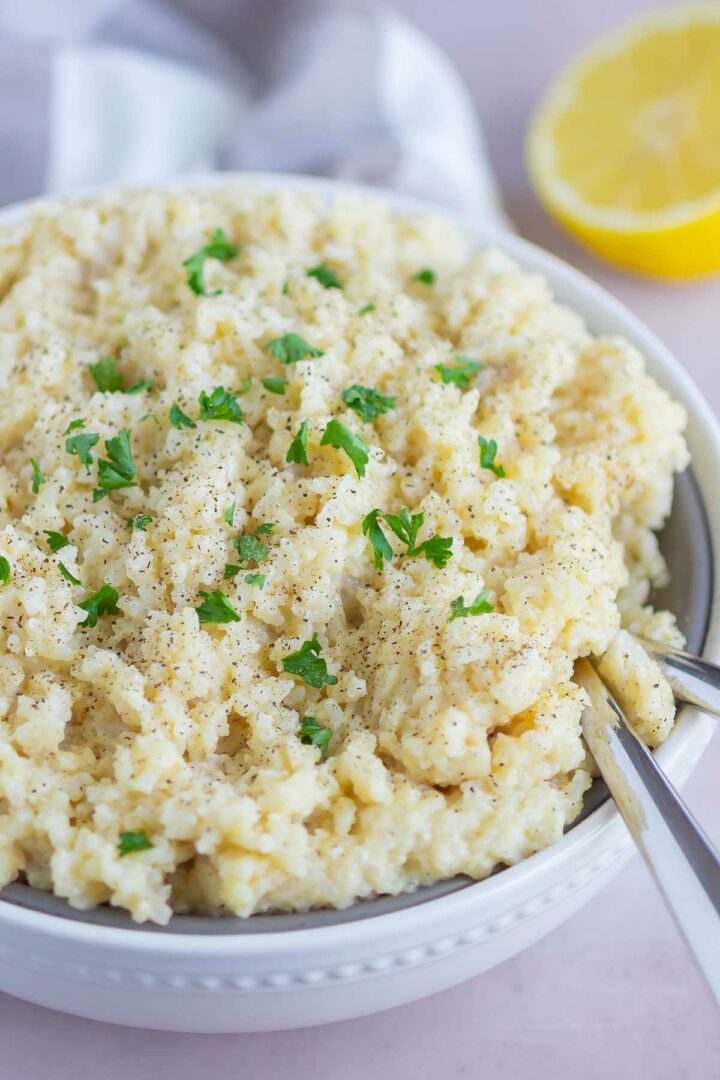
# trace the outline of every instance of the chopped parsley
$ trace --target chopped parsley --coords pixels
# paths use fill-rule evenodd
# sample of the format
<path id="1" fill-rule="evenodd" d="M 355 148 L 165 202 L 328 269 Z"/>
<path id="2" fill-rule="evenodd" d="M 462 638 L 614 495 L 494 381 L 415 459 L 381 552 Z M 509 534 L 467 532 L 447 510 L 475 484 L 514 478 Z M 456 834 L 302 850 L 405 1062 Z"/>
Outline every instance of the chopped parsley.
<path id="1" fill-rule="evenodd" d="M 306 271 L 306 275 L 316 279 L 324 288 L 329 289 L 331 288 L 342 289 L 342 284 L 335 271 L 324 263 L 321 263 Z"/>
<path id="2" fill-rule="evenodd" d="M 332 730 L 321 726 L 316 718 L 309 716 L 305 716 L 300 725 L 299 732 L 299 736 L 302 743 L 313 745 L 319 749 L 323 760 L 327 759 L 329 745 L 332 735 Z"/>
<path id="3" fill-rule="evenodd" d="M 118 845 L 118 852 L 120 857 L 150 849 L 154 846 L 149 839 L 145 831 L 139 830 L 137 831 L 124 831 L 119 834 Z"/>
<path id="4" fill-rule="evenodd" d="M 272 534 L 275 528 L 275 524 L 271 522 L 265 522 L 258 527 L 255 531 L 255 535 Z"/>
<path id="5" fill-rule="evenodd" d="M 393 556 L 393 550 L 382 529 L 378 522 L 378 518 L 381 513 L 380 509 L 375 509 L 367 514 L 362 523 L 362 533 L 367 535 L 373 550 L 376 570 L 383 570 L 384 561 L 391 561 Z"/>
<path id="6" fill-rule="evenodd" d="M 490 600 L 491 593 L 484 588 L 476 597 L 469 606 L 465 606 L 464 601 L 464 597 L 460 596 L 451 602 L 451 614 L 448 621 L 452 621 L 458 618 L 463 618 L 469 616 L 474 616 L 494 611 L 494 603 Z"/>
<path id="7" fill-rule="evenodd" d="M 241 563 L 258 562 L 264 561 L 268 555 L 268 548 L 254 535 L 245 533 L 233 539 L 233 545 L 237 548 L 239 558 Z"/>
<path id="8" fill-rule="evenodd" d="M 145 513 L 140 513 L 132 518 L 127 519 L 127 524 L 131 529 L 141 531 L 146 531 L 147 526 L 153 521 L 152 517 Z"/>
<path id="9" fill-rule="evenodd" d="M 81 586 L 81 581 L 70 572 L 64 563 L 58 562 L 58 567 L 63 577 L 70 583 L 77 586 Z"/>
<path id="10" fill-rule="evenodd" d="M 372 303 L 368 303 L 359 309 L 358 314 L 361 316 L 376 310 L 376 306 Z"/>
<path id="11" fill-rule="evenodd" d="M 68 435 L 71 431 L 83 428 L 85 423 L 85 419 L 79 418 L 70 422 L 68 426 L 63 433 L 64 435 Z"/>
<path id="12" fill-rule="evenodd" d="M 11 568 L 8 559 L 4 556 L 0 556 L 0 582 L 4 585 L 9 584 L 11 576 Z"/>
<path id="13" fill-rule="evenodd" d="M 458 353 L 451 365 L 439 364 L 435 365 L 435 370 L 440 374 L 443 384 L 452 383 L 461 390 L 469 389 L 472 378 L 485 366 L 482 362 L 474 360 Z"/>
<path id="14" fill-rule="evenodd" d="M 227 508 L 224 515 L 224 520 L 228 525 L 232 526 L 236 509 L 236 500 L 233 500 L 231 504 Z"/>
<path id="15" fill-rule="evenodd" d="M 328 673 L 326 661 L 322 657 L 322 650 L 316 632 L 311 639 L 304 642 L 300 649 L 283 658 L 282 662 L 284 671 L 288 673 L 300 676 L 306 684 L 319 689 L 324 685 L 335 685 L 338 681 L 337 677 Z"/>
<path id="16" fill-rule="evenodd" d="M 117 370 L 117 362 L 114 356 L 111 355 L 101 359 L 97 363 L 89 365 L 89 370 L 95 382 L 98 391 L 105 393 L 114 392 L 122 390 L 124 382 L 123 375 Z"/>
<path id="17" fill-rule="evenodd" d="M 55 553 L 67 546 L 69 546 L 70 542 L 62 533 L 51 530 L 44 530 L 45 534 L 47 537 L 47 543 L 51 552 Z"/>
<path id="18" fill-rule="evenodd" d="M 310 344 L 298 334 L 291 332 L 267 342 L 265 348 L 277 359 L 287 365 L 297 363 L 304 360 L 317 358 L 322 356 L 323 352 Z"/>
<path id="19" fill-rule="evenodd" d="M 478 444 L 480 448 L 480 466 L 491 471 L 499 478 L 503 478 L 506 474 L 504 469 L 501 465 L 494 463 L 498 448 L 495 439 L 486 440 L 483 436 L 478 436 Z"/>
<path id="20" fill-rule="evenodd" d="M 171 423 L 176 429 L 189 428 L 196 428 L 196 422 L 183 412 L 177 403 L 174 403 L 169 411 L 169 418 Z"/>
<path id="21" fill-rule="evenodd" d="M 100 438 L 99 434 L 89 433 L 82 433 L 68 437 L 65 443 L 66 452 L 72 455 L 76 455 L 89 472 L 93 459 L 91 450 L 98 442 Z"/>
<path id="22" fill-rule="evenodd" d="M 248 584 L 263 589 L 266 579 L 266 575 L 258 573 L 250 573 L 245 575 L 244 580 Z"/>
<path id="23" fill-rule="evenodd" d="M 382 570 L 384 561 L 390 561 L 392 557 L 392 549 L 377 519 L 382 516 L 392 531 L 407 548 L 406 555 L 410 557 L 423 556 L 441 570 L 452 557 L 452 538 L 435 535 L 417 545 L 417 537 L 424 520 L 424 512 L 411 515 L 407 507 L 403 507 L 399 515 L 385 513 L 378 509 L 371 511 L 363 520 L 362 531 L 369 538 L 373 551 L 375 565 L 378 570 Z"/>
<path id="24" fill-rule="evenodd" d="M 96 626 L 99 618 L 105 615 L 117 615 L 121 613 L 117 606 L 119 595 L 115 589 L 108 585 L 103 585 L 96 593 L 78 605 L 82 609 L 87 612 L 87 617 L 79 626 L 91 628 Z"/>
<path id="25" fill-rule="evenodd" d="M 418 282 L 428 285 L 434 285 L 437 278 L 436 272 L 430 268 L 423 268 L 413 276 L 412 280 Z"/>
<path id="26" fill-rule="evenodd" d="M 204 598 L 202 603 L 195 609 L 197 613 L 200 624 L 213 623 L 223 624 L 240 621 L 241 616 L 232 606 L 223 592 L 219 588 L 209 592 L 200 589 L 198 594 Z"/>
<path id="27" fill-rule="evenodd" d="M 236 394 L 221 387 L 216 387 L 209 396 L 204 390 L 199 395 L 200 414 L 199 419 L 203 421 L 212 420 L 224 420 L 236 423 L 242 423 L 245 416 L 236 399 Z"/>
<path id="28" fill-rule="evenodd" d="M 153 381 L 146 379 L 141 379 L 129 387 L 125 392 L 125 393 L 129 395 L 152 391 L 155 385 Z"/>
<path id="29" fill-rule="evenodd" d="M 271 393 L 278 395 L 285 395 L 287 384 L 289 380 L 285 377 L 266 377 L 261 379 L 261 383 L 264 388 Z"/>
<path id="30" fill-rule="evenodd" d="M 97 502 L 115 490 L 131 487 L 138 486 L 135 479 L 136 471 L 131 452 L 129 430 L 125 429 L 113 438 L 105 440 L 105 444 L 108 460 L 99 459 L 98 464 L 98 487 L 93 493 L 93 501 Z"/>
<path id="31" fill-rule="evenodd" d="M 234 564 L 226 564 L 224 570 L 223 576 L 225 580 L 231 579 L 235 577 L 241 570 L 240 565 Z"/>
<path id="32" fill-rule="evenodd" d="M 309 421 L 307 420 L 302 422 L 297 434 L 291 442 L 286 455 L 286 463 L 293 463 L 309 465 L 307 453 L 307 445 Z"/>
<path id="33" fill-rule="evenodd" d="M 449 537 L 443 537 L 436 535 L 423 542 L 416 550 L 413 554 L 418 555 L 423 554 L 427 560 L 439 569 L 443 569 L 452 557 L 452 548 L 453 540 Z"/>
<path id="34" fill-rule="evenodd" d="M 366 422 L 371 422 L 396 406 L 397 398 L 382 395 L 378 390 L 355 384 L 341 392 L 341 397 L 346 406 L 354 411 Z"/>
<path id="35" fill-rule="evenodd" d="M 32 466 L 33 472 L 32 490 L 34 494 L 38 494 L 40 486 L 46 482 L 46 479 L 42 473 L 37 462 L 34 458 L 30 458 L 30 462 Z"/>
<path id="36" fill-rule="evenodd" d="M 343 450 L 350 459 L 355 468 L 358 478 L 365 477 L 365 467 L 369 460 L 369 449 L 360 437 L 353 432 L 339 421 L 334 419 L 329 422 L 322 437 L 320 445 L 329 445 L 335 448 Z"/>
<path id="37" fill-rule="evenodd" d="M 212 258 L 222 261 L 228 261 L 236 257 L 239 253 L 239 248 L 230 242 L 223 230 L 218 228 L 214 233 L 209 243 L 201 247 L 181 264 L 187 271 L 187 284 L 197 295 L 208 296 L 213 296 L 221 294 L 223 290 L 218 289 L 211 293 L 207 292 L 204 278 L 205 262 L 207 258 Z"/>
<path id="38" fill-rule="evenodd" d="M 411 556 L 416 554 L 415 542 L 420 529 L 424 521 L 424 512 L 411 515 L 407 507 L 403 507 L 399 515 L 383 514 L 386 522 L 401 542 L 407 545 L 407 554 Z"/>
<path id="39" fill-rule="evenodd" d="M 143 379 L 139 380 L 124 391 L 124 376 L 118 371 L 116 358 L 110 355 L 88 366 L 98 391 L 105 393 L 123 391 L 128 394 L 135 394 L 152 390 L 155 384 L 151 380 Z M 67 428 L 66 434 L 75 427 L 82 427 L 84 422 L 76 421 Z"/>

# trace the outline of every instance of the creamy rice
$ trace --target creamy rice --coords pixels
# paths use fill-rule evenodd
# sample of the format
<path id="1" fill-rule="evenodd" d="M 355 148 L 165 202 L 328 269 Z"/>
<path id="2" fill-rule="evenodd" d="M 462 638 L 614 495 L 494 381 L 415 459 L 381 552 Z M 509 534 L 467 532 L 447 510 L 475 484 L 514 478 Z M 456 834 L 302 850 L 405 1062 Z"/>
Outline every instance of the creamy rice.
<path id="1" fill-rule="evenodd" d="M 440 218 L 395 216 L 381 201 L 341 198 L 330 206 L 307 194 L 229 188 L 208 193 L 126 192 L 38 208 L 30 221 L 0 235 L 0 357 L 3 379 L 0 551 L 6 584 L 0 586 L 0 885 L 21 876 L 85 909 L 106 901 L 165 924 L 173 911 L 236 912 L 348 905 L 357 897 L 401 891 L 461 872 L 479 878 L 554 842 L 578 813 L 591 778 L 579 728 L 584 693 L 572 682 L 575 658 L 595 653 L 652 746 L 665 738 L 673 719 L 672 696 L 654 664 L 621 627 L 678 642 L 673 616 L 646 607 L 649 588 L 665 573 L 654 535 L 669 510 L 673 472 L 687 465 L 683 410 L 645 373 L 642 357 L 623 339 L 591 337 L 578 315 L 554 303 L 546 283 L 494 249 L 473 255 L 456 229 Z M 232 246 L 205 260 L 206 297 L 192 290 L 184 262 L 218 231 Z M 396 404 L 367 422 L 340 397 L 352 385 L 375 389 Z M 368 465 L 320 441 L 333 419 L 368 446 Z M 220 387 L 236 394 L 235 419 L 200 419 L 199 396 Z M 149 379 L 153 389 L 98 391 L 90 366 L 112 355 L 125 388 Z M 387 523 L 404 508 L 425 515 L 414 545 L 444 537 L 417 553 Z M 126 430 L 132 458 L 121 463 L 121 486 L 95 501 L 113 462 L 111 439 Z M 284 365 L 290 332 L 322 354 Z M 376 524 L 394 556 L 377 569 L 370 526 L 377 508 Z M 116 590 L 117 602 L 83 627 L 102 585 Z M 307 419 L 307 464 L 285 461 L 290 447 Z M 233 622 L 200 622 L 202 602 L 228 616 Z M 68 439 L 97 434 L 96 444 L 68 453 Z M 196 426 L 170 423 L 175 404 Z"/>

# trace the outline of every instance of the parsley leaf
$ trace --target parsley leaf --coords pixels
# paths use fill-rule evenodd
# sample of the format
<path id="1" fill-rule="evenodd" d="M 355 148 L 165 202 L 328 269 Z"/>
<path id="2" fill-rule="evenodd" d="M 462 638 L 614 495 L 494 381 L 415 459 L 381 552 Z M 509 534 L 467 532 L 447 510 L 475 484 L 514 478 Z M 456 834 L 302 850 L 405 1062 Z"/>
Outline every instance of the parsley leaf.
<path id="1" fill-rule="evenodd" d="M 329 745 L 332 735 L 332 729 L 322 727 L 316 718 L 309 716 L 305 716 L 300 725 L 299 732 L 299 736 L 302 743 L 313 745 L 319 749 L 323 760 L 327 759 Z"/>
<path id="2" fill-rule="evenodd" d="M 480 448 L 480 466 L 491 471 L 499 478 L 503 478 L 506 474 L 504 468 L 500 465 L 495 463 L 495 459 L 498 447 L 495 439 L 487 440 L 482 436 L 478 436 L 478 444 Z"/>
<path id="3" fill-rule="evenodd" d="M 46 479 L 42 473 L 37 462 L 34 458 L 30 458 L 30 462 L 32 466 L 33 472 L 32 490 L 34 494 L 38 494 L 40 486 L 46 482 Z"/>
<path id="4" fill-rule="evenodd" d="M 108 356 L 89 366 L 90 372 L 95 382 L 98 391 L 105 393 L 123 391 L 124 388 L 124 378 L 117 368 L 117 362 L 114 356 Z M 136 394 L 154 389 L 154 382 L 147 379 L 140 379 L 124 391 L 128 394 Z M 66 434 L 75 427 L 81 427 L 84 422 L 75 421 L 67 430 Z"/>
<path id="5" fill-rule="evenodd" d="M 269 342 L 264 346 L 274 357 L 286 365 L 293 364 L 304 360 L 317 358 L 322 356 L 323 352 L 310 344 L 298 334 L 290 332 Z"/>
<path id="6" fill-rule="evenodd" d="M 372 303 L 368 303 L 359 309 L 358 315 L 362 315 L 361 316 L 376 310 L 376 306 Z"/>
<path id="7" fill-rule="evenodd" d="M 237 549 L 239 558 L 242 563 L 264 561 L 268 555 L 268 548 L 258 539 L 256 535 L 247 534 L 243 534 L 233 539 L 233 544 Z"/>
<path id="8" fill-rule="evenodd" d="M 224 515 L 224 520 L 228 525 L 232 526 L 236 509 L 236 500 L 233 500 L 231 504 L 227 508 Z"/>
<path id="9" fill-rule="evenodd" d="M 151 380 L 145 379 L 141 379 L 129 387 L 125 392 L 128 395 L 136 394 L 144 392 L 148 392 L 154 389 L 155 383 Z"/>
<path id="10" fill-rule="evenodd" d="M 448 621 L 452 621 L 459 618 L 478 615 L 494 611 L 494 604 L 490 598 L 491 594 L 489 590 L 483 589 L 476 597 L 469 606 L 465 606 L 464 601 L 464 597 L 460 596 L 451 602 L 451 614 Z"/>
<path id="11" fill-rule="evenodd" d="M 9 584 L 11 576 L 11 570 L 9 560 L 4 556 L 0 556 L 0 582 L 4 585 Z"/>
<path id="12" fill-rule="evenodd" d="M 83 428 L 85 423 L 85 419 L 79 418 L 70 422 L 68 426 L 63 433 L 63 435 L 68 435 L 72 431 L 78 429 Z"/>
<path id="13" fill-rule="evenodd" d="M 81 585 L 81 581 L 72 574 L 65 565 L 65 564 L 59 561 L 58 567 L 63 577 L 69 582 L 74 585 L 79 586 Z"/>
<path id="14" fill-rule="evenodd" d="M 334 419 L 329 422 L 321 439 L 320 445 L 328 445 L 344 451 L 350 459 L 354 466 L 358 477 L 361 478 L 365 476 L 365 467 L 369 460 L 369 449 L 362 439 L 339 421 Z"/>
<path id="15" fill-rule="evenodd" d="M 120 857 L 150 849 L 154 846 L 143 829 L 138 831 L 124 831 L 119 834 L 118 847 L 118 852 Z"/>
<path id="16" fill-rule="evenodd" d="M 256 586 L 261 589 L 263 588 L 266 580 L 266 575 L 257 573 L 250 573 L 245 575 L 244 580 L 247 583 L 251 585 Z"/>
<path id="17" fill-rule="evenodd" d="M 68 437 L 65 443 L 65 449 L 69 454 L 78 456 L 81 462 L 89 472 L 93 459 L 91 452 L 91 448 L 97 444 L 100 438 L 99 434 L 89 433 L 80 433 L 80 434 Z"/>
<path id="18" fill-rule="evenodd" d="M 370 422 L 394 408 L 398 398 L 385 396 L 376 389 L 355 384 L 341 392 L 341 397 L 346 406 L 354 411 L 366 422 Z"/>
<path id="19" fill-rule="evenodd" d="M 324 288 L 328 289 L 333 288 L 342 289 L 342 285 L 335 271 L 322 262 L 321 263 L 306 271 L 306 275 L 316 279 Z"/>
<path id="20" fill-rule="evenodd" d="M 255 535 L 272 534 L 275 528 L 275 524 L 271 522 L 265 522 L 258 527 L 255 531 Z"/>
<path id="21" fill-rule="evenodd" d="M 291 442 L 286 455 L 286 463 L 296 463 L 305 465 L 309 465 L 307 453 L 307 444 L 309 421 L 306 420 L 302 422 L 297 434 Z"/>
<path id="22" fill-rule="evenodd" d="M 418 555 L 422 554 L 438 568 L 442 569 L 452 557 L 452 550 L 453 539 L 450 537 L 443 537 L 436 535 L 425 541 L 416 548 L 413 554 Z"/>
<path id="23" fill-rule="evenodd" d="M 98 391 L 105 393 L 118 391 L 122 389 L 124 381 L 123 377 L 117 369 L 117 362 L 114 356 L 110 356 L 100 359 L 97 363 L 89 365 L 89 370 L 95 382 Z"/>
<path id="24" fill-rule="evenodd" d="M 399 515 L 389 514 L 376 509 L 365 517 L 362 527 L 364 533 L 368 535 L 373 549 L 376 569 L 382 570 L 383 560 L 391 560 L 393 551 L 378 522 L 378 517 L 381 513 L 387 524 L 402 543 L 407 544 L 406 556 L 413 557 L 423 555 L 438 568 L 442 570 L 452 556 L 453 539 L 449 537 L 432 536 L 420 544 L 416 544 L 418 533 L 424 521 L 424 512 L 411 515 L 407 507 L 403 507 Z"/>
<path id="25" fill-rule="evenodd" d="M 239 253 L 239 248 L 230 242 L 222 229 L 216 229 L 209 243 L 201 247 L 181 264 L 188 271 L 187 284 L 197 295 L 208 296 L 219 295 L 223 291 L 219 289 L 211 293 L 207 293 L 204 278 L 205 262 L 207 258 L 212 258 L 222 261 L 227 261 L 236 257 Z"/>
<path id="26" fill-rule="evenodd" d="M 79 626 L 91 628 L 97 625 L 98 618 L 104 615 L 117 615 L 121 613 L 117 606 L 119 595 L 115 589 L 108 585 L 103 585 L 96 593 L 78 605 L 81 608 L 87 612 L 87 617 Z"/>
<path id="27" fill-rule="evenodd" d="M 172 425 L 177 429 L 188 428 L 196 428 L 196 423 L 186 414 L 181 410 L 177 403 L 174 403 L 169 411 L 169 418 Z"/>
<path id="28" fill-rule="evenodd" d="M 222 624 L 240 621 L 241 616 L 232 606 L 223 592 L 219 588 L 209 592 L 200 589 L 198 594 L 204 598 L 202 603 L 195 609 L 197 613 L 200 624 L 211 623 L 217 623 Z"/>
<path id="29" fill-rule="evenodd" d="M 411 515 L 407 507 L 403 507 L 399 515 L 384 513 L 385 521 L 395 534 L 408 548 L 407 555 L 415 555 L 415 542 L 419 531 L 424 521 L 424 512 Z"/>
<path id="30" fill-rule="evenodd" d="M 147 527 L 152 521 L 152 517 L 144 513 L 140 513 L 132 518 L 127 519 L 127 523 L 130 528 L 134 530 L 145 531 Z"/>
<path id="31" fill-rule="evenodd" d="M 485 364 L 457 353 L 452 365 L 439 364 L 435 365 L 435 369 L 440 375 L 443 383 L 454 383 L 461 391 L 469 388 L 472 379 L 476 373 L 483 369 Z"/>
<path id="32" fill-rule="evenodd" d="M 337 677 L 328 673 L 326 661 L 321 656 L 322 650 L 316 632 L 309 641 L 305 641 L 299 650 L 283 658 L 282 663 L 285 672 L 300 676 L 304 682 L 311 686 L 319 689 L 324 685 L 335 685 L 338 681 Z"/>
<path id="33" fill-rule="evenodd" d="M 374 509 L 362 520 L 362 533 L 367 535 L 374 552 L 375 569 L 382 570 L 385 560 L 390 561 L 393 555 L 393 550 L 382 529 L 378 522 L 378 517 L 382 512 L 378 509 Z"/>
<path id="34" fill-rule="evenodd" d="M 279 395 L 285 395 L 287 384 L 289 380 L 285 377 L 267 377 L 261 379 L 262 386 L 271 393 Z"/>
<path id="35" fill-rule="evenodd" d="M 223 576 L 225 580 L 234 578 L 241 570 L 241 566 L 234 564 L 226 564 L 224 570 Z"/>
<path id="36" fill-rule="evenodd" d="M 136 470 L 132 457 L 130 445 L 130 433 L 126 428 L 113 438 L 105 440 L 105 444 L 108 460 L 98 460 L 98 487 L 93 493 L 93 501 L 96 502 L 118 489 L 138 486 L 135 479 Z"/>
<path id="37" fill-rule="evenodd" d="M 204 390 L 199 395 L 200 414 L 199 419 L 204 421 L 211 420 L 225 420 L 235 423 L 242 423 L 244 419 L 244 414 L 237 402 L 235 393 L 226 390 L 222 387 L 216 387 L 209 396 Z"/>
<path id="38" fill-rule="evenodd" d="M 434 285 L 437 277 L 436 272 L 430 268 L 423 268 L 413 276 L 412 280 L 428 285 Z"/>
<path id="39" fill-rule="evenodd" d="M 47 540 L 48 546 L 51 552 L 55 553 L 67 546 L 69 546 L 70 542 L 62 533 L 51 530 L 44 530 Z"/>

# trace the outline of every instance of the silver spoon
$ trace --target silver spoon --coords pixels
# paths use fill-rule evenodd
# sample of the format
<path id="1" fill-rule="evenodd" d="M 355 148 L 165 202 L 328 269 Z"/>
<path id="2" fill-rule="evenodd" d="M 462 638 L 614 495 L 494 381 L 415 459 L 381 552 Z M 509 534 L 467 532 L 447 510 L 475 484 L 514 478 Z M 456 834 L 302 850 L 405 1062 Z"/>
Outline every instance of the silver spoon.
<path id="1" fill-rule="evenodd" d="M 575 679 L 589 694 L 590 704 L 582 714 L 583 735 L 614 800 L 718 1002 L 720 998 L 720 857 L 643 742 L 636 734 L 590 662 L 582 659 L 575 666 Z M 679 701 L 687 701 L 718 716 L 720 701 L 720 670 L 712 664 L 653 643 L 643 642 L 667 673 Z"/>
<path id="2" fill-rule="evenodd" d="M 670 684 L 677 700 L 694 706 L 716 717 L 720 717 L 720 667 L 710 662 L 669 646 L 643 638 L 637 638 L 645 649 L 656 661 Z"/>

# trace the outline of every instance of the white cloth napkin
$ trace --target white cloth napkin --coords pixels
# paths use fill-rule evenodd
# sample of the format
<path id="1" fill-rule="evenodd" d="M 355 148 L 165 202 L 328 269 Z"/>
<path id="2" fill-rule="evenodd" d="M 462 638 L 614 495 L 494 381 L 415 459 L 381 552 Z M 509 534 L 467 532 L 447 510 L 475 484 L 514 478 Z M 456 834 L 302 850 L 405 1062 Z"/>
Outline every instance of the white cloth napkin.
<path id="1" fill-rule="evenodd" d="M 386 186 L 497 222 L 502 220 L 470 96 L 444 54 L 426 37 L 388 8 L 339 5 L 328 0 L 184 0 L 173 3 L 153 0 L 0 0 L 0 203 L 43 193 L 62 193 L 106 182 L 150 182 L 213 169 L 248 169 L 320 174 Z"/>

